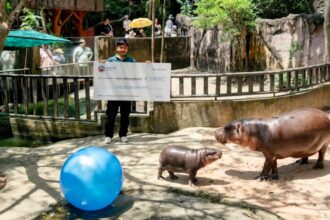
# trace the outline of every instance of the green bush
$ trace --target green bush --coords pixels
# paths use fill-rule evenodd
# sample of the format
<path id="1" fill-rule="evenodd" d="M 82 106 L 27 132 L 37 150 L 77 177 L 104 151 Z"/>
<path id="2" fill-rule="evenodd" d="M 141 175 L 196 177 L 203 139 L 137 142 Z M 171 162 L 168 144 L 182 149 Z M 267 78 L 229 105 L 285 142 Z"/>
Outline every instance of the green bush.
<path id="1" fill-rule="evenodd" d="M 197 4 L 196 15 L 197 13 L 197 18 L 195 24 L 200 27 L 205 28 L 213 28 L 220 24 L 223 26 L 224 37 L 229 39 L 235 37 L 239 36 L 241 30 L 245 28 L 252 29 L 255 27 L 255 21 L 256 17 L 255 8 L 252 0 L 200 0 Z"/>
<path id="2" fill-rule="evenodd" d="M 307 13 L 307 14 L 314 13 L 313 5 L 313 1 L 311 0 L 253 0 L 254 5 L 255 3 L 257 15 L 262 18 L 267 18 L 272 19 L 277 18 L 284 17 L 290 14 L 294 14 Z"/>

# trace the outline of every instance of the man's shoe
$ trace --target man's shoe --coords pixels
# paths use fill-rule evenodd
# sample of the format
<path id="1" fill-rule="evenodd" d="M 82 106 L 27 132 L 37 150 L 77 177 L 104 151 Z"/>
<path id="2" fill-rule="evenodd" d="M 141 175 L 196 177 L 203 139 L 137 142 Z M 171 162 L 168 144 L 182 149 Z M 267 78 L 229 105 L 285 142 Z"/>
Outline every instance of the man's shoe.
<path id="1" fill-rule="evenodd" d="M 105 144 L 110 144 L 112 140 L 110 137 L 106 137 L 104 141 Z"/>
<path id="2" fill-rule="evenodd" d="M 122 136 L 124 137 L 121 137 L 121 142 L 123 143 L 127 143 L 128 142 L 128 138 L 126 136 Z"/>

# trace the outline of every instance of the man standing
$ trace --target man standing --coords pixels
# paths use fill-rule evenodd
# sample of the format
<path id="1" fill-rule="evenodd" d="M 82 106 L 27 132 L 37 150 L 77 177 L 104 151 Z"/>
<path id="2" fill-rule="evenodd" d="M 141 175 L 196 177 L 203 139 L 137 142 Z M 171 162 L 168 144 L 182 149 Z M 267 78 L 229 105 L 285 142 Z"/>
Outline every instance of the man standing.
<path id="1" fill-rule="evenodd" d="M 165 31 L 165 36 L 168 37 L 172 36 L 171 35 L 171 33 L 173 26 L 173 21 L 172 21 L 174 18 L 172 14 L 170 14 L 166 22 L 165 28 L 164 33 Z"/>
<path id="2" fill-rule="evenodd" d="M 105 18 L 103 22 L 103 25 L 101 26 L 100 33 L 99 35 L 104 36 L 114 37 L 113 29 L 110 23 L 110 19 L 109 18 Z"/>
<path id="3" fill-rule="evenodd" d="M 106 115 L 107 113 L 107 120 L 105 128 L 105 144 L 110 144 L 112 141 L 114 130 L 115 120 L 120 107 L 120 123 L 119 136 L 122 143 L 126 143 L 128 140 L 127 135 L 129 124 L 129 116 L 131 109 L 131 101 L 108 101 L 107 106 Z M 129 56 L 128 55 L 128 41 L 125 39 L 118 39 L 116 42 L 116 55 L 107 59 L 107 61 L 112 62 L 135 62 L 135 59 Z"/>
<path id="4" fill-rule="evenodd" d="M 129 16 L 127 15 L 124 16 L 123 24 L 123 28 L 125 32 L 128 32 L 130 29 L 129 25 L 131 22 L 131 20 L 129 20 Z"/>
<path id="5" fill-rule="evenodd" d="M 1 53 L 0 60 L 1 65 L 2 63 L 2 70 L 9 70 L 14 69 L 15 57 L 15 51 L 11 51 L 5 50 Z"/>
<path id="6" fill-rule="evenodd" d="M 74 49 L 73 54 L 73 63 L 78 63 L 79 65 L 79 73 L 80 75 L 84 75 L 87 73 L 88 63 L 91 61 L 93 54 L 92 50 L 88 47 L 87 48 L 86 43 L 84 39 L 80 39 L 79 41 L 80 45 Z"/>

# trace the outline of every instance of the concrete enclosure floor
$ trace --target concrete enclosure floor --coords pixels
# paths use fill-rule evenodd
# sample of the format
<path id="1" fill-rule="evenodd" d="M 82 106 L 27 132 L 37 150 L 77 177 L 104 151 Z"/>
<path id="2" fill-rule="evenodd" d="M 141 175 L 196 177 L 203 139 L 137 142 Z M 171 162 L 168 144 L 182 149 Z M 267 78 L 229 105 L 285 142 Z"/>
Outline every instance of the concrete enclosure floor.
<path id="1" fill-rule="evenodd" d="M 62 141 L 48 146 L 36 148 L 0 148 L 0 168 L 6 174 L 8 181 L 7 185 L 0 193 L 0 219 L 30 219 L 53 203 L 62 200 L 59 182 L 60 169 L 68 156 L 82 147 L 91 146 L 98 146 L 106 148 L 118 156 L 123 168 L 125 177 L 124 189 L 128 190 L 132 189 L 137 192 L 150 192 L 150 198 L 157 199 L 157 193 L 171 188 L 193 192 L 200 191 L 260 206 L 286 219 L 330 219 L 330 192 L 328 188 L 330 181 L 330 152 L 327 152 L 325 159 L 325 170 L 313 170 L 312 167 L 316 160 L 317 155 L 310 158 L 310 165 L 300 165 L 296 163 L 294 158 L 283 159 L 278 161 L 280 180 L 260 182 L 253 179 L 260 173 L 264 160 L 260 153 L 251 151 L 232 144 L 222 146 L 214 140 L 214 128 L 196 127 L 180 130 L 170 134 L 160 134 L 138 133 L 129 134 L 129 144 L 121 144 L 117 136 L 111 145 L 103 145 L 103 136 L 98 136 Z M 200 170 L 197 175 L 199 182 L 197 187 L 188 186 L 188 176 L 184 174 L 178 174 L 179 180 L 170 180 L 165 172 L 165 181 L 157 180 L 157 174 L 159 154 L 162 148 L 169 145 L 183 145 L 191 148 L 212 147 L 222 149 L 223 155 L 221 159 Z M 188 207 L 193 206 L 192 200 Z"/>

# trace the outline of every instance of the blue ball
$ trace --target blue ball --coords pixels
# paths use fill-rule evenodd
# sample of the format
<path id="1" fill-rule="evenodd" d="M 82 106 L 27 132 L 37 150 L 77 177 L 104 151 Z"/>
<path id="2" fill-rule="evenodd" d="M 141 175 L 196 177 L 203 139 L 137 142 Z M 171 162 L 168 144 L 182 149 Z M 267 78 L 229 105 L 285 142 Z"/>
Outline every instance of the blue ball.
<path id="1" fill-rule="evenodd" d="M 99 210 L 111 204 L 118 196 L 122 188 L 123 180 L 123 174 L 121 165 L 116 156 L 107 150 L 99 147 L 90 146 L 82 149 L 72 154 L 65 162 L 61 170 L 60 179 L 60 186 L 66 200 L 74 206 L 82 210 L 89 211 Z"/>

